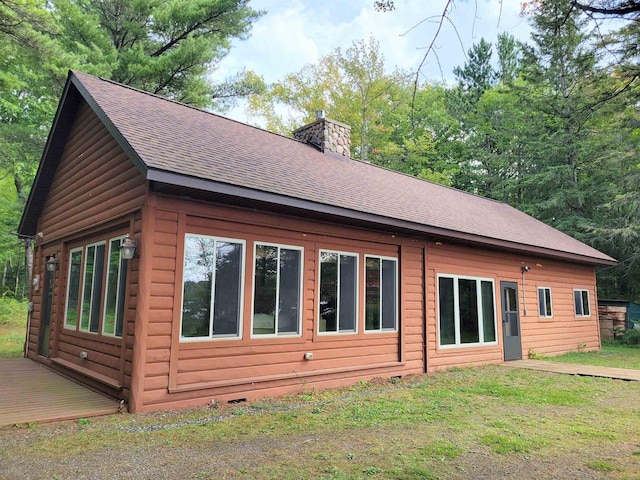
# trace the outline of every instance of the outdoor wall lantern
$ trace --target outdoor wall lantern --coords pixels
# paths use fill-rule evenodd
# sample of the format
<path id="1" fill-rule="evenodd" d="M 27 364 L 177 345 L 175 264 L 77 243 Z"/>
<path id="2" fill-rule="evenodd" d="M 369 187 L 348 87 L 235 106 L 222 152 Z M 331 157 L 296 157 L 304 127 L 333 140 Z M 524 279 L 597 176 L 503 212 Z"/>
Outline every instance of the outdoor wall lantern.
<path id="1" fill-rule="evenodd" d="M 120 246 L 120 251 L 122 258 L 126 260 L 130 260 L 134 257 L 137 247 L 137 243 L 136 239 L 132 239 L 127 236 L 122 242 Z"/>
<path id="2" fill-rule="evenodd" d="M 55 256 L 56 255 L 52 255 L 47 259 L 46 264 L 47 271 L 51 273 L 55 272 L 58 268 L 58 261 Z"/>

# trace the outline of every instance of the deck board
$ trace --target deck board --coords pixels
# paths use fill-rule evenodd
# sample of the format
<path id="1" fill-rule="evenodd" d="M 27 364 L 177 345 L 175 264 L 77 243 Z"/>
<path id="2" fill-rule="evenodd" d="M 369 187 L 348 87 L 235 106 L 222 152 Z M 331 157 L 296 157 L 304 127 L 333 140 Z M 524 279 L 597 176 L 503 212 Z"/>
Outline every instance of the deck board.
<path id="1" fill-rule="evenodd" d="M 104 396 L 66 378 L 43 365 L 28 359 L 11 359 L 9 360 L 0 360 L 0 426 L 34 422 L 44 422 L 82 418 L 117 413 L 119 406 L 119 402 Z"/>
<path id="2" fill-rule="evenodd" d="M 601 377 L 631 381 L 640 381 L 640 370 L 577 364 L 566 363 L 538 360 L 519 360 L 502 363 L 502 366 L 509 367 L 523 368 L 565 374 L 585 376 Z"/>

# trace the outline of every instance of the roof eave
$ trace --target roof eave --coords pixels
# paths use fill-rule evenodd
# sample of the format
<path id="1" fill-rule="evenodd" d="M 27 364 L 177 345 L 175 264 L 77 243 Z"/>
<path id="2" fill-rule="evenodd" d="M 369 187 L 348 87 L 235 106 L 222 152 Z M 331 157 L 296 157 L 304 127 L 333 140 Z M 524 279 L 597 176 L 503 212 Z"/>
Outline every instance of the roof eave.
<path id="1" fill-rule="evenodd" d="M 146 174 L 147 166 L 136 151 L 130 144 L 114 124 L 98 103 L 94 99 L 88 90 L 84 86 L 79 78 L 70 70 L 70 80 L 78 90 L 84 99 L 108 131 L 115 139 L 119 145 L 125 152 L 129 158 L 144 177 Z"/>
<path id="2" fill-rule="evenodd" d="M 30 193 L 22 213 L 18 229 L 19 236 L 33 237 L 36 233 L 38 219 L 49 191 L 50 185 L 64 149 L 79 102 L 84 99 L 90 107 L 131 160 L 142 175 L 146 175 L 146 165 L 104 112 L 78 78 L 70 71 L 59 103 L 56 112 Z"/>
<path id="3" fill-rule="evenodd" d="M 231 197 L 235 197 L 324 214 L 360 221 L 379 226 L 390 227 L 402 231 L 439 238 L 459 241 L 494 248 L 501 248 L 524 253 L 556 258 L 581 263 L 599 265 L 614 265 L 618 263 L 615 259 L 594 257 L 528 245 L 462 232 L 412 222 L 354 210 L 264 191 L 256 190 L 248 188 L 180 174 L 149 168 L 146 177 L 150 181 L 214 193 Z"/>
<path id="4" fill-rule="evenodd" d="M 71 126 L 70 120 L 75 114 L 79 98 L 76 91 L 71 89 L 72 85 L 68 77 L 60 100 L 58 104 L 53 123 L 49 133 L 29 195 L 22 213 L 18 229 L 19 234 L 25 236 L 34 236 L 40 211 L 49 190 L 51 180 L 54 174 Z"/>

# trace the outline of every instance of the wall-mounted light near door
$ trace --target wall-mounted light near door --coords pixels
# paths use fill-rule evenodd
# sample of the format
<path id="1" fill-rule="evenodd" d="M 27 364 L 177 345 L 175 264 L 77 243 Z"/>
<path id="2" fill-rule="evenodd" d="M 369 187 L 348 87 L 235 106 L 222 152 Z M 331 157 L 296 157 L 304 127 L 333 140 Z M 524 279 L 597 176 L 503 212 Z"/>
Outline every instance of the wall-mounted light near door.
<path id="1" fill-rule="evenodd" d="M 525 317 L 528 313 L 527 310 L 526 295 L 525 274 L 531 270 L 531 267 L 528 265 L 523 263 L 521 267 L 522 275 L 522 281 L 523 299 L 524 313 Z"/>
<path id="2" fill-rule="evenodd" d="M 47 271 L 51 273 L 55 272 L 58 268 L 58 261 L 55 256 L 56 255 L 52 255 L 50 256 L 49 256 L 46 262 L 46 267 Z"/>
<path id="3" fill-rule="evenodd" d="M 137 249 L 137 240 L 131 238 L 127 236 L 121 243 L 120 248 L 121 255 L 123 259 L 128 260 L 133 259 Z"/>

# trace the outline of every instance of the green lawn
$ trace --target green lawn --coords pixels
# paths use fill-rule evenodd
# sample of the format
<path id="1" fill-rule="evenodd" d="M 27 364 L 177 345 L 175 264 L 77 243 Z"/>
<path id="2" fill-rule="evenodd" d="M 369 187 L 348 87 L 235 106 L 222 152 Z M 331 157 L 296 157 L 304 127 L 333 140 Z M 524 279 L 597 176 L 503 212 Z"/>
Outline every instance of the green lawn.
<path id="1" fill-rule="evenodd" d="M 38 472 L 29 478 L 106 478 L 116 465 L 119 472 L 137 472 L 134 478 L 195 479 L 378 479 L 557 478 L 637 478 L 640 471 L 640 387 L 638 383 L 491 366 L 409 377 L 394 381 L 361 382 L 353 387 L 323 391 L 307 390 L 304 394 L 243 404 L 161 413 L 133 415 L 128 414 L 43 425 L 0 428 L 0 469 L 6 479 L 23 478 L 23 474 Z M 28 450 L 28 463 L 23 462 Z"/>
<path id="2" fill-rule="evenodd" d="M 0 359 L 5 358 L 18 358 L 22 356 L 25 334 L 27 314 L 27 302 L 19 302 L 9 298 L 0 298 Z"/>
<path id="3" fill-rule="evenodd" d="M 551 478 L 562 479 L 587 478 L 640 479 L 640 383 L 491 366 L 477 368 L 459 369 L 398 379 L 361 382 L 352 387 L 322 391 L 307 389 L 300 395 L 229 406 L 135 415 L 126 414 L 43 425 L 0 427 L 0 469 L 4 478 L 108 478 L 115 464 L 121 472 L 137 472 L 134 478 L 197 479 L 382 479 Z M 21 356 L 27 305 L 5 299 L 0 302 L 0 358 Z M 605 344 L 602 351 L 570 353 L 550 360 L 640 369 L 640 348 Z M 28 464 L 23 461 L 26 450 L 29 456 Z"/>
<path id="4" fill-rule="evenodd" d="M 554 357 L 543 357 L 544 360 L 579 364 L 603 366 L 622 368 L 636 369 L 640 370 L 640 346 L 630 346 L 610 344 L 604 344 L 601 351 L 581 352 L 572 352 L 562 355 Z"/>

